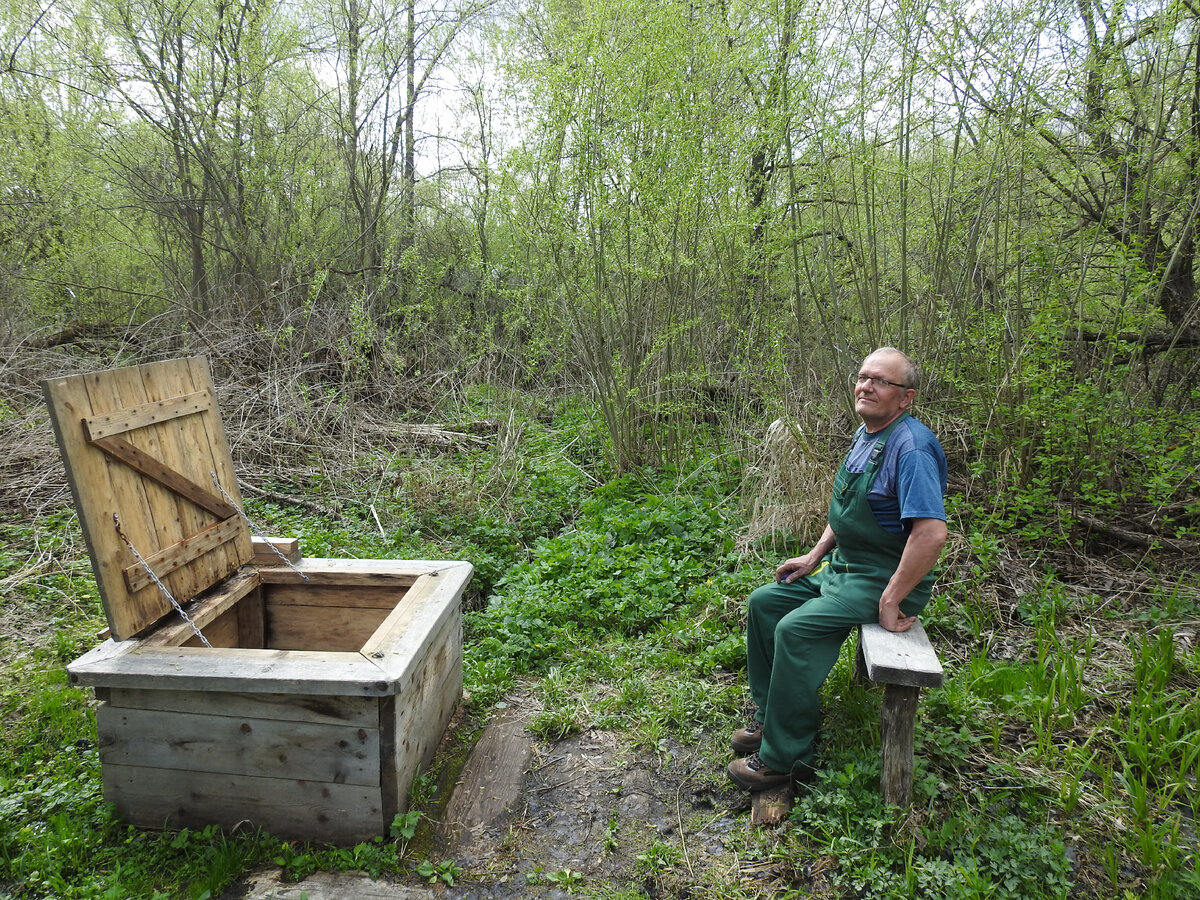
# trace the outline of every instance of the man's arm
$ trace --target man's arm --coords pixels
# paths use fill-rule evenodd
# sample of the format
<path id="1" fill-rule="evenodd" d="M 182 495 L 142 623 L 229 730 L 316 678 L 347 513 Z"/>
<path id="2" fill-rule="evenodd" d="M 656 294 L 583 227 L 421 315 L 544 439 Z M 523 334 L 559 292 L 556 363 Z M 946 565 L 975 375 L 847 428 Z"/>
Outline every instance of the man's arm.
<path id="1" fill-rule="evenodd" d="M 824 556 L 832 550 L 836 544 L 836 538 L 831 527 L 827 524 L 823 533 L 811 550 L 806 555 L 786 560 L 777 567 L 775 576 L 777 582 L 790 583 L 796 579 L 810 574 Z"/>
<path id="2" fill-rule="evenodd" d="M 900 616 L 899 604 L 932 569 L 948 537 L 946 522 L 939 519 L 920 518 L 912 520 L 910 532 L 898 567 L 882 593 L 879 604 L 879 622 L 887 631 L 902 632 L 908 630 L 917 618 Z"/>

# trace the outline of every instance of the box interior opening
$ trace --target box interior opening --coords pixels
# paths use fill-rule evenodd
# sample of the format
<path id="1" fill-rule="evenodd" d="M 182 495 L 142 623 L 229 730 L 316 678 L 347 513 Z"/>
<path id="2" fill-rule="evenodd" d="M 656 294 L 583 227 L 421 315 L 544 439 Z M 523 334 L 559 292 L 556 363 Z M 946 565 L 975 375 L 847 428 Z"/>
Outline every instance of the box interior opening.
<path id="1" fill-rule="evenodd" d="M 348 652 L 357 652 L 369 641 L 407 592 L 409 588 L 390 585 L 385 587 L 262 583 L 200 625 L 202 632 L 213 648 Z M 166 645 L 202 647 L 203 643 L 193 631 L 176 627 Z"/>

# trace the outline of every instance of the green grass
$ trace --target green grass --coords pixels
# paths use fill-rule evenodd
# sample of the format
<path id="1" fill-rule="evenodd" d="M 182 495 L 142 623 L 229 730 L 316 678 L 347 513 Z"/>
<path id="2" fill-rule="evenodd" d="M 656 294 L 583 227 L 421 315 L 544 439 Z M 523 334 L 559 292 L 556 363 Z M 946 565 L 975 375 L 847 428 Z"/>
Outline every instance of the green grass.
<path id="1" fill-rule="evenodd" d="M 1078 587 L 1044 561 L 1019 602 L 997 585 L 1001 567 L 1029 564 L 961 498 L 952 508 L 966 539 L 924 620 L 948 663 L 945 687 L 925 693 L 920 706 L 914 807 L 906 812 L 885 807 L 878 793 L 878 692 L 853 681 L 848 649 L 827 684 L 820 778 L 780 831 L 730 834 L 737 858 L 771 867 L 777 894 L 905 898 L 1195 897 L 1200 893 L 1196 840 L 1200 654 L 1183 636 L 1200 615 L 1194 578 L 1139 573 L 1137 598 L 1112 599 Z M 518 438 L 490 450 L 373 461 L 395 473 L 397 489 L 342 503 L 336 521 L 253 501 L 249 514 L 270 533 L 297 535 L 307 556 L 466 558 L 478 566 L 466 620 L 465 677 L 476 709 L 487 709 L 517 684 L 534 686 L 542 705 L 532 727 L 547 742 L 591 728 L 622 731 L 636 750 L 661 753 L 670 740 L 698 749 L 711 763 L 700 777 L 721 792 L 726 737 L 745 711 L 742 599 L 770 570 L 770 563 L 735 554 L 732 540 L 742 526 L 738 462 L 611 479 L 598 463 L 597 439 L 569 406 L 570 430 L 523 422 Z M 65 511 L 31 526 L 0 527 L 0 611 L 4 614 L 2 711 L 6 736 L 0 751 L 0 898 L 214 897 L 254 864 L 274 862 L 295 878 L 319 869 L 357 869 L 446 885 L 462 876 L 454 861 L 434 857 L 408 820 L 380 840 L 346 848 L 286 843 L 263 833 L 208 830 L 160 833 L 126 828 L 103 801 L 89 695 L 66 684 L 65 664 L 92 646 L 104 620 L 74 516 Z M 662 890 L 703 889 L 705 897 L 754 898 L 765 891 L 729 872 L 689 886 L 676 839 L 659 837 L 637 848 L 637 878 Z M 534 880 L 593 897 L 645 897 L 638 887 L 596 884 L 548 860 Z M 433 780 L 414 786 L 418 811 L 438 802 Z M 612 830 L 597 839 L 597 853 L 634 839 Z M 317 483 L 310 489 L 353 498 L 351 488 Z"/>

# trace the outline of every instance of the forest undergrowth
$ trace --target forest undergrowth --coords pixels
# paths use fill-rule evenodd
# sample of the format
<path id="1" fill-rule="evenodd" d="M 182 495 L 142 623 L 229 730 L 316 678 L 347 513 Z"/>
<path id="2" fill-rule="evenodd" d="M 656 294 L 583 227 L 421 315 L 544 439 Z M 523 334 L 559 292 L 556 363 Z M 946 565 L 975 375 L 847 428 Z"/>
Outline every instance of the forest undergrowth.
<path id="1" fill-rule="evenodd" d="M 352 396 L 305 370 L 258 371 L 217 352 L 213 361 L 219 399 L 250 520 L 265 533 L 298 537 L 305 556 L 467 559 L 476 567 L 465 602 L 465 678 L 473 709 L 484 712 L 517 686 L 534 685 L 542 705 L 532 729 L 546 743 L 591 729 L 614 730 L 650 753 L 669 737 L 711 758 L 710 789 L 739 808 L 723 773 L 727 735 L 745 717 L 743 599 L 783 555 L 798 553 L 820 525 L 821 496 L 845 435 L 797 443 L 767 435 L 767 421 L 748 423 L 740 441 L 714 424 L 676 464 L 614 474 L 604 428 L 587 400 L 571 392 L 507 390 L 425 378 L 396 383 L 387 395 Z M 1172 532 L 1180 547 L 1131 545 L 1119 527 L 1088 528 L 1088 520 L 1113 522 L 1112 509 L 1048 502 L 1036 479 L 1023 491 L 989 493 L 984 468 L 960 461 L 949 500 L 952 536 L 935 597 L 922 618 L 948 671 L 944 688 L 924 692 L 917 724 L 917 768 L 912 809 L 889 809 L 878 796 L 878 695 L 854 682 L 847 652 L 828 682 L 820 777 L 779 830 L 738 834 L 738 855 L 770 867 L 770 884 L 733 877 L 693 884 L 667 841 L 645 849 L 642 870 L 617 884 L 568 879 L 572 894 L 596 898 L 781 896 L 947 898 L 1200 897 L 1197 770 L 1200 759 L 1200 600 L 1186 526 Z M 455 861 L 420 857 L 409 850 L 416 818 L 396 822 L 391 836 L 352 848 L 287 845 L 254 830 L 146 831 L 123 826 L 103 801 L 90 697 L 66 682 L 65 665 L 93 646 L 105 620 L 38 387 L 41 377 L 113 364 L 62 353 L 11 359 L 0 383 L 0 505 L 0 642 L 4 739 L 0 752 L 0 898 L 216 898 L 251 867 L 270 862 L 294 871 L 351 869 L 415 883 L 454 881 Z M 429 781 L 418 779 L 415 810 L 429 799 Z M 1174 501 L 1182 507 L 1200 500 L 1186 490 Z"/>

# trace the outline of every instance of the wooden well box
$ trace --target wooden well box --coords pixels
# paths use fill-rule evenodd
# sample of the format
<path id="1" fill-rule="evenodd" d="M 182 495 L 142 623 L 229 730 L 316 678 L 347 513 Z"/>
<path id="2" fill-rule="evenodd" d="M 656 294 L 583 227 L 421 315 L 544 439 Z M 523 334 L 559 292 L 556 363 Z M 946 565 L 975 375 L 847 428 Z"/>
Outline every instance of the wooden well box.
<path id="1" fill-rule="evenodd" d="M 67 667 L 71 682 L 94 688 L 104 793 L 129 823 L 145 827 L 257 825 L 282 838 L 349 843 L 385 834 L 396 813 L 405 812 L 410 782 L 432 758 L 461 693 L 461 596 L 473 570 L 468 562 L 299 558 L 294 542 L 251 538 L 205 359 L 190 358 L 49 380 L 43 384 L 109 624 L 109 638 Z M 268 544 L 292 558 L 286 563 Z"/>

